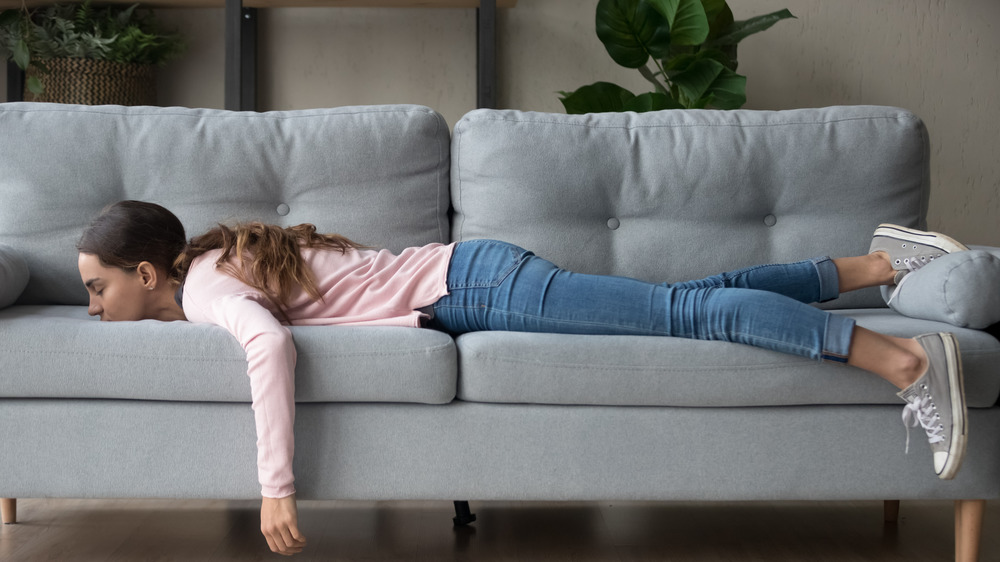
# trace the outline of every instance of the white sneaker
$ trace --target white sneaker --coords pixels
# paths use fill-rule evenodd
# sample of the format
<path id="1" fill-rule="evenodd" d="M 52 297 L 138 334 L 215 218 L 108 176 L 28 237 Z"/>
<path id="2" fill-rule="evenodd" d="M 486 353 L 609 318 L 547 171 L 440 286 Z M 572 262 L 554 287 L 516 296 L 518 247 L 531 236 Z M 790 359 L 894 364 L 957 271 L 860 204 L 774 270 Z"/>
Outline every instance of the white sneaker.
<path id="1" fill-rule="evenodd" d="M 917 230 L 890 224 L 880 224 L 874 233 L 869 252 L 883 251 L 887 253 L 894 270 L 897 270 L 894 282 L 898 285 L 904 276 L 911 272 L 916 270 L 943 255 L 959 251 L 967 251 L 968 247 L 945 235 L 939 233 Z"/>
<path id="2" fill-rule="evenodd" d="M 921 335 L 915 338 L 926 351 L 928 359 L 928 369 L 914 384 L 896 394 L 907 402 L 902 415 L 903 421 L 907 428 L 907 450 L 909 443 L 909 428 L 921 426 L 926 432 L 933 454 L 935 472 L 942 479 L 952 479 L 958 471 L 965 454 L 967 431 L 967 414 L 961 361 L 957 342 L 951 333 Z"/>

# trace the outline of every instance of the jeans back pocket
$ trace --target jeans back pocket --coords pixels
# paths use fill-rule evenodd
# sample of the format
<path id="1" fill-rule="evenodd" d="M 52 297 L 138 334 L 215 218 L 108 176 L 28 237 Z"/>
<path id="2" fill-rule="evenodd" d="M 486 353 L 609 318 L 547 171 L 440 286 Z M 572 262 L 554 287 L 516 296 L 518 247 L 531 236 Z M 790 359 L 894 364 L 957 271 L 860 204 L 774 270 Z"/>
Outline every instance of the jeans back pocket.
<path id="1" fill-rule="evenodd" d="M 458 243 L 454 250 L 449 267 L 448 278 L 448 290 L 475 288 L 490 288 L 499 286 L 525 259 L 533 253 L 515 245 L 495 240 L 471 240 Z"/>

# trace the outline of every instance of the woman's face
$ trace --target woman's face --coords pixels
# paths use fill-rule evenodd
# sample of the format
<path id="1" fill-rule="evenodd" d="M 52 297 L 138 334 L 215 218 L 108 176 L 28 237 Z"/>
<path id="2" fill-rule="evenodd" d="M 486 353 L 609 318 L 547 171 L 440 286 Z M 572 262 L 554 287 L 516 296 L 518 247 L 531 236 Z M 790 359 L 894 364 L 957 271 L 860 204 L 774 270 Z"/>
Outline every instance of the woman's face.
<path id="1" fill-rule="evenodd" d="M 79 253 L 78 265 L 82 280 L 90 295 L 88 313 L 92 316 L 99 316 L 101 321 L 117 321 L 140 320 L 146 318 L 145 311 L 148 289 L 144 284 L 142 276 L 135 271 L 125 271 L 119 268 L 104 266 L 96 255 Z"/>

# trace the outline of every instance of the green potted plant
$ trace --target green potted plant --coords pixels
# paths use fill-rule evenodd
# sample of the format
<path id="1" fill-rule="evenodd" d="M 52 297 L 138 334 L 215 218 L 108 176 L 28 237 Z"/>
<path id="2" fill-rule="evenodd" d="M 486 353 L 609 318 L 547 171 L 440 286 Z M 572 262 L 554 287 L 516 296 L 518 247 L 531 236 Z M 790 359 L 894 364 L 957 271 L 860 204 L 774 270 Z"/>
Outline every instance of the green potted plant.
<path id="1" fill-rule="evenodd" d="M 26 8 L 5 10 L 0 15 L 0 52 L 26 72 L 25 97 L 34 101 L 91 104 L 155 105 L 155 81 L 154 68 L 178 56 L 185 46 L 180 35 L 161 31 L 150 10 L 138 10 L 138 4 L 127 7 L 113 6 L 94 8 L 88 0 L 76 5 L 54 5 L 33 10 Z"/>
<path id="2" fill-rule="evenodd" d="M 637 69 L 653 86 L 653 91 L 637 95 L 618 85 L 607 82 L 598 82 L 570 92 L 559 92 L 567 113 L 623 111 L 646 111 L 666 109 L 737 109 L 746 102 L 746 77 L 737 73 L 737 44 L 747 36 L 767 29 L 780 20 L 794 17 L 787 9 L 737 22 L 726 0 L 599 0 L 596 12 L 596 32 L 612 59 L 621 66 Z"/>

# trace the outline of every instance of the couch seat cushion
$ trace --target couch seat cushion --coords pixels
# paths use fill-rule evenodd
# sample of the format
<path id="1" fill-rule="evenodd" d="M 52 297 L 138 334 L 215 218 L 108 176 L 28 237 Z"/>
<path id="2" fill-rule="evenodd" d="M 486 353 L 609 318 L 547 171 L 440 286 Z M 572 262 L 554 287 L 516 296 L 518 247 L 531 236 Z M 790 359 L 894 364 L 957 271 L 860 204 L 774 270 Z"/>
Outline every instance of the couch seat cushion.
<path id="1" fill-rule="evenodd" d="M 17 306 L 0 310 L 0 397 L 101 398 L 189 401 L 251 402 L 245 355 L 237 341 L 221 327 L 207 324 L 150 321 L 103 323 L 88 317 L 85 306 Z M 380 402 L 447 403 L 454 399 L 456 383 L 456 354 L 453 340 L 444 334 L 430 330 L 396 327 L 291 327 L 299 358 L 296 373 L 296 400 L 300 402 Z"/>
<path id="2" fill-rule="evenodd" d="M 902 404 L 894 387 L 875 376 L 856 368 L 815 361 L 733 343 L 636 336 L 576 336 L 506 332 L 477 332 L 458 337 L 460 379 L 457 397 L 474 402 L 713 407 L 823 404 Z M 957 335 L 962 353 L 968 403 L 970 407 L 989 407 L 995 404 L 1000 390 L 1000 342 L 985 332 L 958 328 L 943 323 L 907 318 L 886 309 L 846 310 L 861 326 L 898 336 L 911 336 L 929 332 L 950 331 Z"/>

